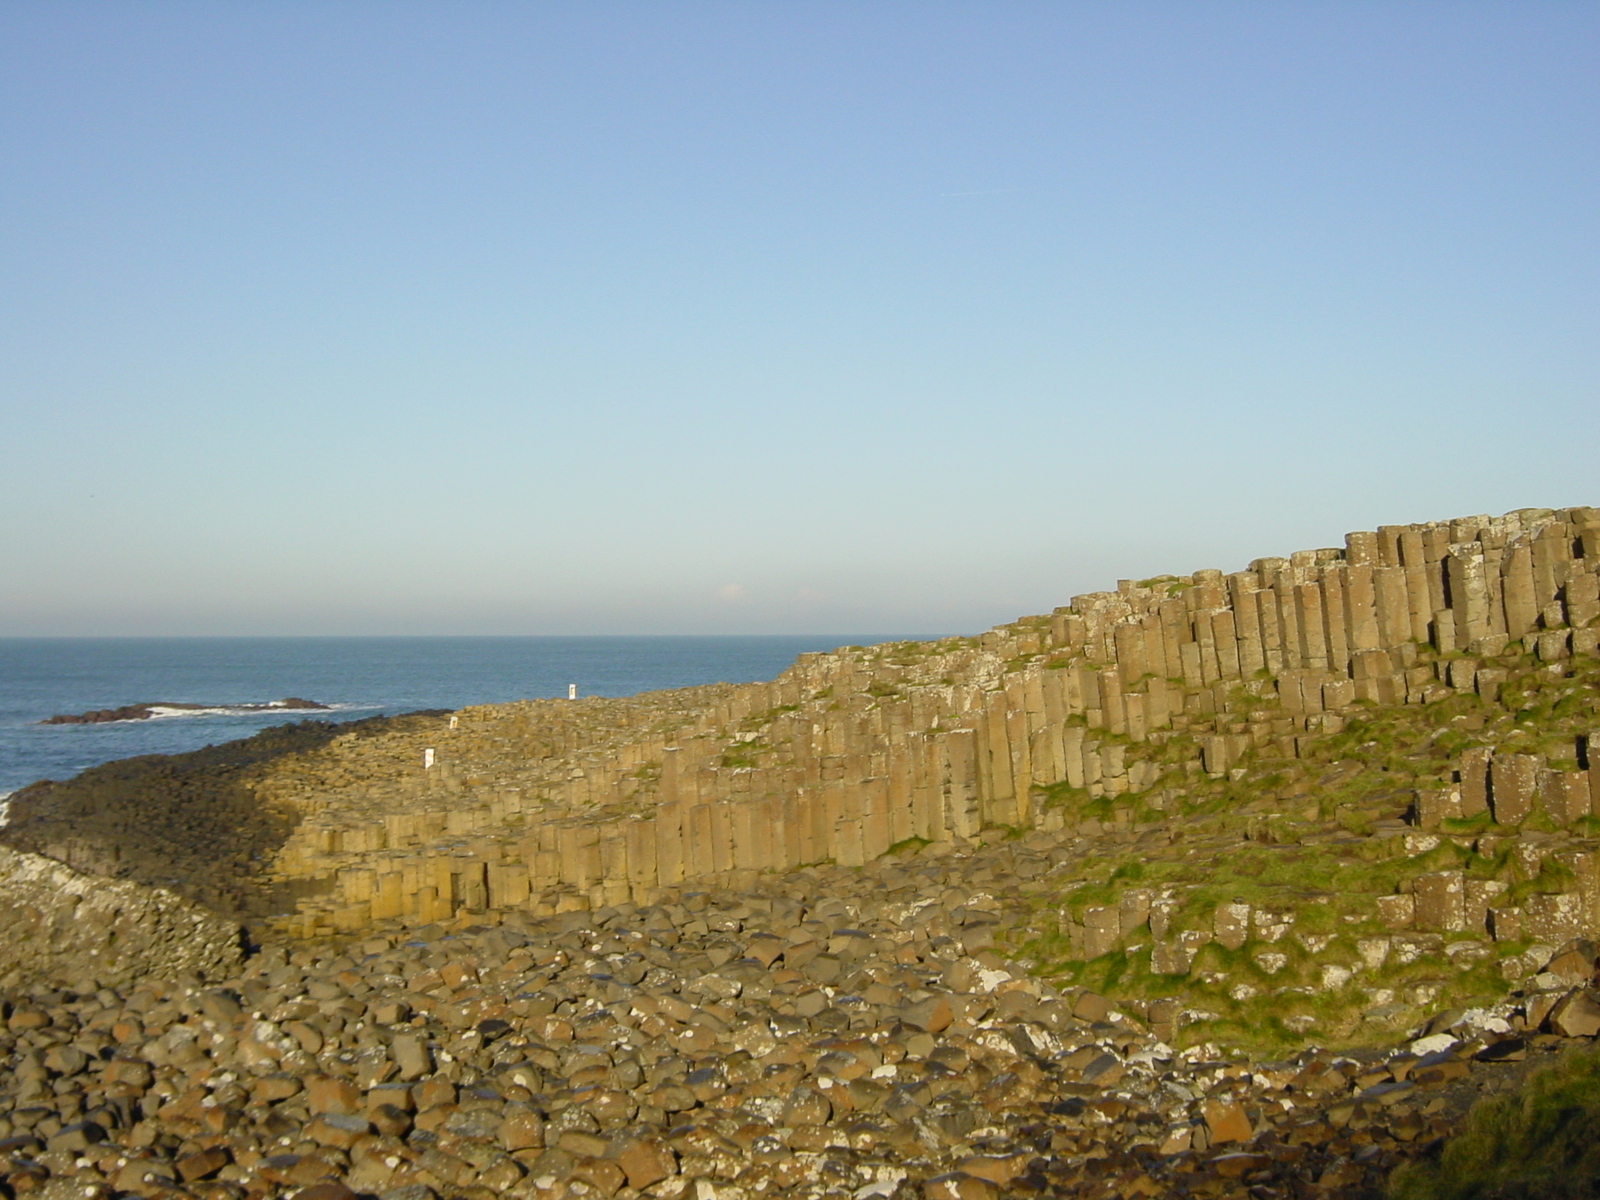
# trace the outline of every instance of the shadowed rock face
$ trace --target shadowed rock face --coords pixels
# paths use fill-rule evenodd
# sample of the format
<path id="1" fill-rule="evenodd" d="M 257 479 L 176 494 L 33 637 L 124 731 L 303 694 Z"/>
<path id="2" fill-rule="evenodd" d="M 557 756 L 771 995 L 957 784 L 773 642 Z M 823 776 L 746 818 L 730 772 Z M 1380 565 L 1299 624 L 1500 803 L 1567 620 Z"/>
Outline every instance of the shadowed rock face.
<path id="1" fill-rule="evenodd" d="M 20 790 L 10 799 L 10 823 L 0 834 L 0 845 L 57 859 L 79 871 L 167 888 L 226 916 L 247 919 L 278 911 L 316 885 L 302 882 L 297 891 L 272 885 L 264 879 L 264 869 L 295 826 L 300 815 L 290 807 L 260 800 L 253 791 L 250 774 L 262 765 L 327 743 L 331 738 L 387 723 L 382 718 L 349 724 L 305 722 L 268 729 L 250 738 L 181 755 L 147 756 L 103 764 L 64 782 L 42 781 Z"/>
<path id="2" fill-rule="evenodd" d="M 87 876 L 48 858 L 0 849 L 0 987 L 9 992 L 20 987 L 60 984 L 88 993 L 103 985 L 127 986 L 146 976 L 192 975 L 214 980 L 237 968 L 241 959 L 240 927 L 166 890 Z"/>

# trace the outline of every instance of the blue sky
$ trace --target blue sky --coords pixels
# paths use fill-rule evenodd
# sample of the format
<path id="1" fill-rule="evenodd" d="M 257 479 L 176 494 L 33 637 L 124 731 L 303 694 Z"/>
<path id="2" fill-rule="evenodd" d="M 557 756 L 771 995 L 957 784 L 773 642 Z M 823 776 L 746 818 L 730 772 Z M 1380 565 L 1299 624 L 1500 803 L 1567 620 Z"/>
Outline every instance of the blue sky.
<path id="1" fill-rule="evenodd" d="M 1533 506 L 1600 503 L 1597 191 L 1600 7 L 1589 3 L 338 3 L 9 2 L 0 14 L 0 634 L 970 632 L 1128 578 L 1334 544 L 1347 529 Z"/>

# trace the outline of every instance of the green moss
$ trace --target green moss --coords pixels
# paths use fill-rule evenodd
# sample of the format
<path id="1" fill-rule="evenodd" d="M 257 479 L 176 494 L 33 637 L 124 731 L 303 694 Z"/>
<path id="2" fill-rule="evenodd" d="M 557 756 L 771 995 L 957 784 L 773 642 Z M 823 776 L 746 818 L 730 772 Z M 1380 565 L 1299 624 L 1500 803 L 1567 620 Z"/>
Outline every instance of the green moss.
<path id="1" fill-rule="evenodd" d="M 1570 868 L 1552 859 L 1546 859 L 1541 863 L 1539 871 L 1533 877 L 1520 879 L 1512 883 L 1501 902 L 1505 906 L 1518 905 L 1532 896 L 1543 894 L 1555 894 L 1571 891 L 1576 887 L 1576 877 Z"/>
<path id="2" fill-rule="evenodd" d="M 903 855 L 911 853 L 915 853 L 931 843 L 928 839 L 917 836 L 913 836 L 895 843 L 885 851 L 885 855 Z"/>
<path id="3" fill-rule="evenodd" d="M 1469 817 L 1461 818 L 1446 818 L 1440 822 L 1439 832 L 1447 835 L 1466 836 L 1476 836 L 1486 832 L 1493 823 L 1491 814 L 1485 811 Z"/>
<path id="4" fill-rule="evenodd" d="M 1128 973 L 1129 957 L 1126 952 L 1118 951 L 1098 958 L 1095 965 L 1099 968 L 1098 977 L 1095 982 L 1100 990 L 1109 991 L 1115 989 L 1124 976 Z"/>
<path id="5" fill-rule="evenodd" d="M 725 749 L 720 758 L 720 765 L 725 769 L 755 768 L 764 753 L 770 752 L 771 746 L 757 741 L 734 743 Z"/>
<path id="6" fill-rule="evenodd" d="M 761 712 L 751 714 L 741 722 L 741 729 L 745 731 L 754 731 L 770 724 L 779 717 L 790 712 L 798 711 L 798 705 L 780 705 Z"/>

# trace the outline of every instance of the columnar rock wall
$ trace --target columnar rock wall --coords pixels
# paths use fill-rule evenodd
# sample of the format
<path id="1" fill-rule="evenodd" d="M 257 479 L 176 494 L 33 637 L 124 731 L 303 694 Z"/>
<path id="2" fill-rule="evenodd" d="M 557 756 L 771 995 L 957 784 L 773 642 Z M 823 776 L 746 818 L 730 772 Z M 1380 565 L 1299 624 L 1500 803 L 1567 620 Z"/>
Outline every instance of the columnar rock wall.
<path id="1" fill-rule="evenodd" d="M 1251 748 L 1287 754 L 1369 704 L 1421 703 L 1464 689 L 1491 696 L 1505 680 L 1504 656 L 1520 647 L 1551 663 L 1594 654 L 1600 630 L 1600 509 L 1522 511 L 1349 534 L 1345 547 L 1256 560 L 1247 570 L 1130 582 L 976 637 L 808 654 L 772 683 L 684 690 L 631 701 L 542 702 L 467 710 L 398 744 L 329 746 L 331 767 L 302 780 L 264 779 L 261 792 L 306 814 L 274 866 L 283 880 L 321 879 L 327 894 L 304 904 L 289 928 L 307 935 L 393 918 L 422 922 L 487 910 L 554 911 L 652 899 L 663 886 L 824 861 L 859 865 L 906 841 L 969 838 L 985 827 L 1047 826 L 1062 816 L 1042 803 L 1051 787 L 1163 805 L 1185 770 L 1221 777 Z M 1586 764 L 1557 803 L 1598 814 Z M 1515 767 L 1500 764 L 1496 794 L 1512 795 Z M 1464 778 L 1459 803 L 1471 805 L 1476 784 Z M 435 766 L 423 768 L 423 743 L 435 751 Z"/>

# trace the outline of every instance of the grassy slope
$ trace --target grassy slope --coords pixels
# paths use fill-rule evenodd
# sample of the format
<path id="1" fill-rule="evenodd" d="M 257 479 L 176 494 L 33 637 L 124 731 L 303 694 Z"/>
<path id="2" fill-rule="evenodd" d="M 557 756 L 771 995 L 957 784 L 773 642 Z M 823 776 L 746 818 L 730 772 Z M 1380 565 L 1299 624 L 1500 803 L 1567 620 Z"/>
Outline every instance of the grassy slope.
<path id="1" fill-rule="evenodd" d="M 1473 1107 L 1461 1132 L 1451 1139 L 1437 1157 L 1401 1166 L 1391 1181 L 1392 1200 L 1559 1200 L 1600 1195 L 1600 1051 L 1588 1048 L 1567 1054 L 1559 1064 L 1531 1076 L 1519 1094 L 1483 1100 Z"/>
<path id="2" fill-rule="evenodd" d="M 1178 834 L 1170 846 L 1140 846 L 1069 869 L 1034 887 L 1035 916 L 1012 936 L 1012 949 L 1046 976 L 1127 996 L 1177 999 L 1214 1017 L 1190 1029 L 1189 1037 L 1269 1052 L 1304 1043 L 1309 1020 L 1321 1044 L 1354 1044 L 1384 1032 L 1362 1016 L 1381 1006 L 1372 994 L 1387 988 L 1399 998 L 1434 990 L 1432 1001 L 1397 1006 L 1389 1023 L 1397 1027 L 1419 1017 L 1422 1010 L 1503 996 L 1507 985 L 1498 962 L 1527 948 L 1524 942 L 1496 942 L 1490 955 L 1461 970 L 1436 953 L 1360 971 L 1343 987 L 1322 987 L 1323 966 L 1360 967 L 1359 941 L 1393 934 L 1379 919 L 1375 901 L 1422 873 L 1456 869 L 1507 883 L 1503 904 L 1515 904 L 1531 893 L 1570 890 L 1561 868 L 1548 860 L 1536 877 L 1520 875 L 1508 844 L 1487 858 L 1472 851 L 1467 836 L 1410 857 L 1392 823 L 1406 814 L 1414 789 L 1444 786 L 1462 750 L 1481 745 L 1545 754 L 1552 766 L 1576 767 L 1575 738 L 1599 723 L 1600 662 L 1567 663 L 1574 675 L 1547 671 L 1528 655 L 1505 658 L 1515 675 L 1495 703 L 1466 692 L 1425 705 L 1358 705 L 1341 729 L 1303 739 L 1300 757 L 1282 758 L 1267 748 L 1250 751 L 1226 779 L 1209 778 L 1171 766 L 1154 787 L 1137 796 L 1098 797 L 1058 784 L 1046 803 L 1067 809 L 1070 820 L 1111 818 L 1119 807 L 1134 821 L 1167 821 Z M 1132 887 L 1175 891 L 1180 901 L 1173 929 L 1207 929 L 1217 905 L 1236 901 L 1295 913 L 1292 930 L 1271 948 L 1288 960 L 1269 972 L 1256 960 L 1259 942 L 1231 952 L 1215 942 L 1201 950 L 1188 976 L 1152 974 L 1148 936 L 1128 938 L 1144 948 L 1075 961 L 1057 916 L 1111 903 Z M 1151 756 L 1167 766 L 1193 757 L 1181 732 L 1162 745 L 1128 743 L 1128 756 Z M 1494 832 L 1486 815 L 1442 831 L 1466 836 Z M 1596 821 L 1590 817 L 1569 832 L 1592 836 Z M 1546 818 L 1535 814 L 1522 828 L 1540 830 Z M 1446 935 L 1445 941 L 1482 940 L 1481 934 Z M 1274 704 L 1252 697 L 1258 709 Z M 1164 810 L 1152 805 L 1165 792 Z"/>

